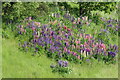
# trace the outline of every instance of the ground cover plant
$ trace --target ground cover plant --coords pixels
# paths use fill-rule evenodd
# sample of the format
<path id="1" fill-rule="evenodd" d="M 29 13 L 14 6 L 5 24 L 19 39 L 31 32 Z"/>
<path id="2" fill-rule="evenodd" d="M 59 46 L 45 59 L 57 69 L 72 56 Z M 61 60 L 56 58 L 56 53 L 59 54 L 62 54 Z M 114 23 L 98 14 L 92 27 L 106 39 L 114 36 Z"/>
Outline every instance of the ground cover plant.
<path id="1" fill-rule="evenodd" d="M 13 23 L 15 24 L 7 24 L 8 28 L 6 28 L 6 24 L 4 22 L 3 25 L 2 37 L 8 39 L 13 35 L 16 40 L 17 40 L 19 51 L 27 53 L 32 53 L 30 54 L 34 57 L 38 56 L 40 57 L 45 56 L 48 58 L 52 59 L 51 63 L 47 64 L 47 65 L 51 71 L 51 73 L 54 73 L 60 75 L 59 77 L 71 77 L 65 75 L 71 75 L 74 71 L 73 67 L 76 65 L 84 65 L 84 64 L 95 67 L 94 64 L 99 63 L 97 64 L 112 65 L 110 64 L 115 65 L 117 64 L 118 52 L 118 30 L 119 28 L 118 19 L 108 18 L 103 17 L 98 13 L 93 14 L 92 17 L 86 16 L 77 17 L 69 13 L 69 11 L 63 11 L 59 12 L 54 12 L 56 13 L 51 12 L 45 16 L 44 15 L 36 18 L 31 16 L 23 19 L 23 18 L 18 22 Z M 81 74 L 79 73 L 79 76 L 77 75 L 78 78 Z M 10 31 L 11 29 L 12 33 L 11 35 Z M 73 66 L 71 68 L 71 65 L 75 65 Z"/>

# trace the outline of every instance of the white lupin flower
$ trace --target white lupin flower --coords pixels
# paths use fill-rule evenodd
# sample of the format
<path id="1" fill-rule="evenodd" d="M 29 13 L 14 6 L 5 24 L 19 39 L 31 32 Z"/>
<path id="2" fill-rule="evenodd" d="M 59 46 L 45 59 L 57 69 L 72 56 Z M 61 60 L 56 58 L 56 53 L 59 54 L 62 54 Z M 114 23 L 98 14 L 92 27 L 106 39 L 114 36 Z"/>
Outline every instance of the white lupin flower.
<path id="1" fill-rule="evenodd" d="M 86 51 L 84 51 L 83 54 L 84 57 L 86 57 Z"/>
<path id="2" fill-rule="evenodd" d="M 52 17 L 54 17 L 54 13 L 52 13 Z"/>

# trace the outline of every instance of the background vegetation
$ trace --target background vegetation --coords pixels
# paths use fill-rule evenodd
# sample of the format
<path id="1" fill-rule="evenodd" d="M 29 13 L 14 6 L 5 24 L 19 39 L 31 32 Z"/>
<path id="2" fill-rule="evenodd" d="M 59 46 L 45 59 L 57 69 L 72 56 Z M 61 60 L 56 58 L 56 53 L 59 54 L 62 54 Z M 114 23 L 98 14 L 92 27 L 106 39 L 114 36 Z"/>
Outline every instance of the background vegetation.
<path id="1" fill-rule="evenodd" d="M 91 11 L 95 11 L 99 10 L 100 11 L 104 11 L 105 13 L 109 13 L 115 10 L 117 10 L 117 8 L 118 2 L 46 2 L 48 3 L 42 2 L 26 2 L 28 3 L 24 2 L 3 2 L 3 10 L 2 8 L 3 12 L 2 10 L 3 14 L 2 12 L 3 20 L 3 22 L 7 21 L 8 22 L 13 21 L 11 22 L 15 22 L 15 21 L 23 19 L 30 16 L 34 18 L 38 18 L 36 17 L 44 15 L 51 13 L 58 12 L 60 12 L 61 14 L 62 10 L 67 11 L 69 11 L 69 13 L 74 15 L 77 16 L 89 16 L 90 18 L 91 12 Z"/>

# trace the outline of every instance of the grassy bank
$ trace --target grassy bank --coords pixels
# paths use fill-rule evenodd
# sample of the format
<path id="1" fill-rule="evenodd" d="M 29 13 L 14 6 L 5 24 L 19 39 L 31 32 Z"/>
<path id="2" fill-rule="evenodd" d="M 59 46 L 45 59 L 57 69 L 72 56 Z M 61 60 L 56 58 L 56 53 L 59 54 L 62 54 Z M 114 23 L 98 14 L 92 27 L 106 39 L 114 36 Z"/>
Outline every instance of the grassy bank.
<path id="1" fill-rule="evenodd" d="M 62 77 L 71 78 L 114 78 L 118 77 L 118 66 L 117 64 L 113 64 L 107 65 L 101 62 L 95 62 L 94 64 L 90 65 L 85 64 L 79 65 L 81 64 L 75 64 L 71 63 L 69 64 L 72 70 L 73 71 L 69 74 L 59 75 L 61 74 L 56 73 L 52 73 L 51 68 L 49 67 L 51 63 L 56 62 L 53 60 L 48 58 L 44 55 L 40 56 L 41 57 L 35 56 L 31 56 L 32 53 L 28 52 L 28 53 L 23 52 L 18 49 L 18 44 L 17 40 L 16 40 L 12 37 L 9 39 L 2 38 L 2 51 L 3 65 L 2 63 L 3 71 L 3 77 L 6 78 L 38 78 L 64 78 Z"/>

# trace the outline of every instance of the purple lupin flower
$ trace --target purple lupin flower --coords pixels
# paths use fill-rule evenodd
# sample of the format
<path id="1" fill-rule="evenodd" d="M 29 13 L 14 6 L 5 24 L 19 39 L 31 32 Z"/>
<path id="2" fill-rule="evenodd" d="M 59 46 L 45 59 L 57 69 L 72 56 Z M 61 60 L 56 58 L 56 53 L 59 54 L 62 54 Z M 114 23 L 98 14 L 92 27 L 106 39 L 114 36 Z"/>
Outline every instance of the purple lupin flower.
<path id="1" fill-rule="evenodd" d="M 52 30 L 51 34 L 53 37 L 54 32 Z"/>
<path id="2" fill-rule="evenodd" d="M 110 52 L 112 51 L 108 52 L 108 56 L 116 57 L 114 56 L 116 56 L 116 53 L 114 52 Z"/>
<path id="3" fill-rule="evenodd" d="M 61 40 L 62 40 L 62 38 L 58 36 L 58 39 Z"/>
<path id="4" fill-rule="evenodd" d="M 111 23 L 112 21 L 113 20 L 108 20 L 107 23 Z"/>
<path id="5" fill-rule="evenodd" d="M 67 53 L 70 54 L 70 50 L 68 50 Z"/>
<path id="6" fill-rule="evenodd" d="M 43 34 L 44 34 L 44 31 L 40 32 Z"/>
<path id="7" fill-rule="evenodd" d="M 105 29 L 102 31 L 107 32 L 107 30 Z"/>
<path id="8" fill-rule="evenodd" d="M 89 64 L 90 60 L 91 59 L 86 59 L 86 63 L 87 61 Z"/>
<path id="9" fill-rule="evenodd" d="M 114 25 L 111 24 L 106 27 L 112 27 Z"/>
<path id="10" fill-rule="evenodd" d="M 37 35 L 37 32 L 35 31 L 34 30 L 33 35 Z"/>
<path id="11" fill-rule="evenodd" d="M 39 48 L 36 47 L 35 50 L 35 52 L 38 52 Z"/>
<path id="12" fill-rule="evenodd" d="M 58 63 L 59 66 L 62 67 L 67 67 L 68 66 L 68 62 L 66 61 L 59 60 Z"/>
<path id="13" fill-rule="evenodd" d="M 116 45 L 113 46 L 114 50 L 118 50 L 118 46 Z"/>
<path id="14" fill-rule="evenodd" d="M 63 66 L 63 62 L 64 61 L 60 60 L 59 59 L 58 64 L 61 68 Z"/>
<path id="15" fill-rule="evenodd" d="M 67 67 L 68 66 L 68 62 L 66 61 L 64 61 L 64 67 Z"/>
<path id="16" fill-rule="evenodd" d="M 20 31 L 17 33 L 22 34 L 22 32 Z"/>
<path id="17" fill-rule="evenodd" d="M 36 43 L 37 41 L 37 39 L 35 39 L 34 38 L 33 43 Z"/>
<path id="18" fill-rule="evenodd" d="M 90 52 L 90 49 L 88 48 L 85 49 L 86 52 Z"/>
<path id="19" fill-rule="evenodd" d="M 65 37 L 68 38 L 68 34 L 65 34 Z"/>

